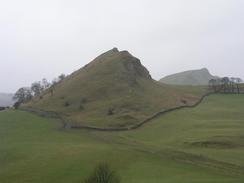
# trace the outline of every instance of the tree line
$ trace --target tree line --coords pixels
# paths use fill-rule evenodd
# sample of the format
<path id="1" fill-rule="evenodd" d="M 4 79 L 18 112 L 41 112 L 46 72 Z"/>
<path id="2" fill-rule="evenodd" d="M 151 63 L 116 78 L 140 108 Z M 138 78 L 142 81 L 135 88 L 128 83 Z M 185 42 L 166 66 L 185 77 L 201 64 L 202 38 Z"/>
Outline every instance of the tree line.
<path id="1" fill-rule="evenodd" d="M 221 78 L 218 78 L 209 80 L 209 88 L 215 92 L 216 93 L 237 93 L 239 94 L 243 92 L 242 90 L 241 83 L 244 81 L 240 78 L 232 77 L 225 77 Z"/>
<path id="2" fill-rule="evenodd" d="M 23 87 L 19 88 L 15 94 L 14 93 L 13 100 L 15 100 L 16 101 L 14 105 L 15 108 L 17 108 L 21 105 L 20 104 L 30 101 L 33 97 L 38 97 L 42 98 L 41 94 L 45 91 L 49 89 L 50 89 L 51 95 L 53 95 L 53 91 L 55 86 L 60 82 L 65 79 L 65 75 L 63 73 L 56 78 L 51 81 L 53 82 L 49 82 L 46 78 L 44 78 L 40 81 L 35 81 L 37 82 L 32 83 L 30 87 Z"/>

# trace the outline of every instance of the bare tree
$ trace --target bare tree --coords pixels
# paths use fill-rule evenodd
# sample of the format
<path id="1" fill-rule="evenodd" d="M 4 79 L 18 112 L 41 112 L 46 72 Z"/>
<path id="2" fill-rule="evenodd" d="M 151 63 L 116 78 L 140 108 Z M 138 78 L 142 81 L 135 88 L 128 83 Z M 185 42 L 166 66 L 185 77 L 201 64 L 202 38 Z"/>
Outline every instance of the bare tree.
<path id="1" fill-rule="evenodd" d="M 64 75 L 66 74 L 62 74 L 58 76 L 59 81 L 60 81 L 64 80 L 66 76 Z"/>
<path id="2" fill-rule="evenodd" d="M 39 96 L 43 90 L 41 83 L 42 82 L 34 82 L 33 84 L 32 82 L 31 89 L 32 93 L 33 91 L 34 96 Z"/>
<path id="3" fill-rule="evenodd" d="M 238 83 L 242 83 L 244 81 L 240 78 L 236 78 L 236 82 Z"/>
<path id="4" fill-rule="evenodd" d="M 19 89 L 18 90 L 15 94 L 14 93 L 13 100 L 17 101 L 16 102 L 14 106 L 16 107 L 14 108 L 18 108 L 18 107 L 21 103 L 28 102 L 30 100 L 31 100 L 32 97 L 32 93 L 30 88 L 28 87 L 23 87 Z"/>
<path id="5" fill-rule="evenodd" d="M 46 78 L 43 78 L 41 82 L 42 91 L 43 90 L 45 90 L 49 88 L 51 84 L 48 82 Z"/>
<path id="6" fill-rule="evenodd" d="M 51 96 L 53 96 L 55 88 L 59 81 L 59 79 L 58 78 L 54 78 L 52 81 L 52 84 L 50 86 L 50 90 L 49 90 L 51 94 Z"/>
<path id="7" fill-rule="evenodd" d="M 239 87 L 240 83 L 242 83 L 244 81 L 240 78 L 236 78 L 237 91 L 239 95 L 240 91 L 240 85 Z"/>
<path id="8" fill-rule="evenodd" d="M 49 86 L 50 90 L 51 96 L 53 96 L 56 85 L 60 82 L 65 79 L 66 75 L 65 77 L 65 74 L 62 74 L 57 77 L 59 78 L 55 78 L 52 80 L 52 84 L 50 84 L 50 88 Z"/>
<path id="9" fill-rule="evenodd" d="M 229 87 L 230 79 L 228 77 L 224 77 L 223 79 L 222 77 L 222 81 L 221 79 L 224 90 L 224 92 L 225 94 L 228 89 L 229 91 Z"/>
<path id="10" fill-rule="evenodd" d="M 231 89 L 232 93 L 235 93 L 235 89 L 234 86 L 236 82 L 236 78 L 235 77 L 231 77 L 230 79 Z"/>
<path id="11" fill-rule="evenodd" d="M 212 89 L 215 93 L 216 91 L 216 80 L 215 79 L 211 79 L 210 81 L 209 79 L 209 88 Z"/>

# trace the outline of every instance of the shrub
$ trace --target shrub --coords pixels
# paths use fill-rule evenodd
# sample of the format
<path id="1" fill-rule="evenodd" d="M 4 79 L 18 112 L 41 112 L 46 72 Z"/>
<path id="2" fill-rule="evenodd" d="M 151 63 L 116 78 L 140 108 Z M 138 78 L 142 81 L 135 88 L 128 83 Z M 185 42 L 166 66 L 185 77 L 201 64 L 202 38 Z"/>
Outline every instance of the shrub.
<path id="1" fill-rule="evenodd" d="M 81 101 L 81 103 L 85 104 L 87 101 L 87 99 L 86 98 L 82 98 Z"/>
<path id="2" fill-rule="evenodd" d="M 115 171 L 111 170 L 111 169 L 108 164 L 104 163 L 100 163 L 94 170 L 92 174 L 83 182 L 86 183 L 121 183 L 120 178 L 116 173 Z"/>
<path id="3" fill-rule="evenodd" d="M 64 104 L 65 108 L 66 107 L 70 106 L 70 104 L 67 100 Z"/>
<path id="4" fill-rule="evenodd" d="M 81 103 L 79 107 L 80 110 L 84 110 L 84 107 Z"/>
<path id="5" fill-rule="evenodd" d="M 21 104 L 20 102 L 15 102 L 13 106 L 15 109 L 18 109 Z"/>
<path id="6" fill-rule="evenodd" d="M 60 99 L 63 99 L 61 100 L 65 99 L 65 96 L 61 96 Z"/>
<path id="7" fill-rule="evenodd" d="M 186 104 L 187 104 L 187 101 L 183 99 L 182 98 L 181 103 Z"/>
<path id="8" fill-rule="evenodd" d="M 108 114 L 109 115 L 113 115 L 114 113 L 114 109 L 113 108 L 109 108 L 108 111 L 107 115 Z"/>

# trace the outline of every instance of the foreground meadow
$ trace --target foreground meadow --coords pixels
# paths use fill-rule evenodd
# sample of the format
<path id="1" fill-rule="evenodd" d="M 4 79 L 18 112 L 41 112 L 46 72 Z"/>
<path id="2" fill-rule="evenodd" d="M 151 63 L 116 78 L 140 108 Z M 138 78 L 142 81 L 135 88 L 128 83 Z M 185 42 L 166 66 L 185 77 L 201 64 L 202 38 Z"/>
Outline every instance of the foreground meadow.
<path id="1" fill-rule="evenodd" d="M 99 132 L 80 130 L 64 130 L 59 120 L 40 117 L 30 113 L 12 110 L 0 112 L 0 183 L 81 183 L 99 162 L 108 162 L 120 175 L 123 183 L 193 183 L 197 182 L 202 183 L 243 183 L 244 177 L 244 95 L 214 95 L 209 97 L 200 105 L 193 109 L 185 109 L 166 114 L 156 119 L 139 129 L 133 131 L 123 132 Z"/>

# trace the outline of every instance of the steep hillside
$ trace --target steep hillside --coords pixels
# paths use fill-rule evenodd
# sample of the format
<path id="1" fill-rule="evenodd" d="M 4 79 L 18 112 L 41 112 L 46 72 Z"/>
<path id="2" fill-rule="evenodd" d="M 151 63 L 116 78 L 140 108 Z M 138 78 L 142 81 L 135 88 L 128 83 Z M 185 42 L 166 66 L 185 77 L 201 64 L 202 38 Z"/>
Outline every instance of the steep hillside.
<path id="1" fill-rule="evenodd" d="M 160 82 L 168 84 L 177 85 L 208 85 L 209 80 L 212 79 L 216 78 L 216 76 L 211 75 L 207 69 L 205 68 L 198 70 L 185 71 L 185 72 L 178 73 L 171 75 L 165 77 L 160 80 Z"/>
<path id="2" fill-rule="evenodd" d="M 11 106 L 13 105 L 14 101 L 12 100 L 13 96 L 13 94 L 1 93 L 0 94 L 0 106 L 4 107 Z"/>
<path id="3" fill-rule="evenodd" d="M 196 102 L 203 93 L 204 89 L 191 87 L 175 87 L 162 84 L 152 79 L 147 69 L 141 64 L 140 60 L 134 57 L 128 51 L 119 51 L 115 48 L 98 57 L 84 67 L 68 76 L 61 82 L 55 86 L 53 93 L 49 88 L 41 97 L 37 97 L 22 107 L 30 107 L 36 110 L 54 111 L 60 113 L 73 125 L 86 125 L 100 127 L 129 127 L 149 117 L 160 110 L 182 105 L 186 105 Z"/>

